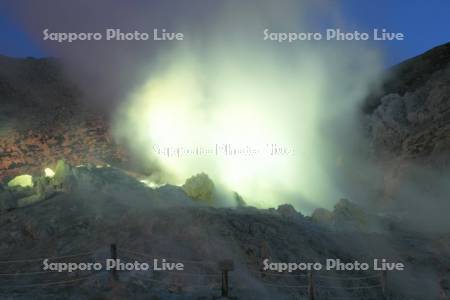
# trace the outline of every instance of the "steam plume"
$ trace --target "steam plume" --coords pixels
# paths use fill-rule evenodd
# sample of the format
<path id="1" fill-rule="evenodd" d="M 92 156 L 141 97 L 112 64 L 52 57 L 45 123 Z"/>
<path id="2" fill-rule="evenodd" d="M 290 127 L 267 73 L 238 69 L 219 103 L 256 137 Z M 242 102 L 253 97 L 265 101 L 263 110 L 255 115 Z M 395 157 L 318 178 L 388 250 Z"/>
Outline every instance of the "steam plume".
<path id="1" fill-rule="evenodd" d="M 271 1 L 137 1 L 132 4 L 119 1 L 44 1 L 39 2 L 19 1 L 6 5 L 48 52 L 61 58 L 85 92 L 85 102 L 114 114 L 116 134 L 142 158 L 142 165 L 160 166 L 160 176 L 170 182 L 180 183 L 187 177 L 202 171 L 208 173 L 217 184 L 238 192 L 251 204 L 264 207 L 288 202 L 305 211 L 333 203 L 340 197 L 359 198 L 367 192 L 355 180 L 371 181 L 367 171 L 372 168 L 362 163 L 361 154 L 365 152 L 357 124 L 357 108 L 366 93 L 367 85 L 377 75 L 381 65 L 376 50 L 362 42 L 302 41 L 281 44 L 273 41 L 264 41 L 264 28 L 274 32 L 294 32 L 323 31 L 325 27 L 347 29 L 334 1 L 284 1 L 278 4 Z M 181 42 L 119 42 L 103 41 L 62 44 L 41 41 L 44 28 L 59 32 L 95 32 L 110 28 L 119 28 L 123 31 L 151 31 L 155 28 L 184 32 L 185 40 Z M 273 144 L 293 150 L 292 154 L 272 157 L 262 156 L 249 157 L 195 156 L 168 159 L 155 153 L 155 146 L 210 147 L 217 144 L 258 147 L 262 144 Z"/>
<path id="2" fill-rule="evenodd" d="M 211 22 L 209 31 L 191 31 L 188 40 L 173 45 L 170 50 L 154 59 L 146 83 L 136 89 L 122 107 L 122 114 L 118 119 L 118 134 L 122 137 L 150 162 L 159 164 L 168 180 L 178 184 L 193 174 L 205 172 L 221 185 L 238 192 L 251 204 L 258 206 L 271 206 L 289 201 L 302 210 L 332 203 L 339 197 L 349 196 L 350 192 L 340 193 L 342 185 L 355 184 L 354 180 L 337 180 L 346 170 L 363 168 L 360 144 L 361 138 L 357 123 L 357 110 L 370 81 L 374 79 L 380 68 L 377 53 L 360 44 L 305 41 L 294 44 L 282 44 L 264 39 L 263 31 L 266 27 L 273 32 L 305 32 L 314 30 L 306 23 L 306 16 L 300 12 L 308 7 L 292 3 L 272 10 L 268 3 L 254 7 L 228 5 L 219 19 Z M 227 145 L 241 149 L 262 149 L 267 144 L 280 146 L 291 151 L 286 155 L 247 155 L 205 154 L 204 151 Z M 200 153 L 168 156 L 163 149 L 199 150 L 205 150 Z M 269 29 L 265 23 L 273 24 Z"/>

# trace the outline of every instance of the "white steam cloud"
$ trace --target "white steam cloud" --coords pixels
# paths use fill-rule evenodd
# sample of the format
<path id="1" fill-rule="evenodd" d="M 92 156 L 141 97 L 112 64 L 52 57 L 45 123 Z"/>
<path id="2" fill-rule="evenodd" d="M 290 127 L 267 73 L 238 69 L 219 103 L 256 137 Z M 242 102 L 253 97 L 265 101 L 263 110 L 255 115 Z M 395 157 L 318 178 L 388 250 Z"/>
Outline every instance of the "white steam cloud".
<path id="1" fill-rule="evenodd" d="M 171 49 L 153 59 L 146 83 L 137 87 L 122 106 L 116 120 L 116 132 L 143 158 L 143 163 L 156 164 L 161 168 L 161 176 L 169 182 L 179 184 L 196 173 L 205 172 L 219 185 L 238 192 L 251 205 L 266 207 L 289 202 L 303 211 L 333 203 L 340 197 L 349 195 L 350 191 L 342 192 L 342 176 L 347 176 L 346 170 L 353 169 L 353 177 L 364 166 L 360 148 L 361 134 L 357 118 L 359 106 L 367 92 L 369 83 L 379 74 L 381 66 L 377 52 L 362 42 L 305 41 L 288 44 L 262 40 L 265 27 L 274 32 L 302 32 L 314 30 L 306 22 L 307 6 L 285 5 L 275 8 L 267 3 L 256 8 L 230 5 L 221 18 L 209 22 L 210 29 L 187 34 L 184 42 L 172 42 Z M 264 149 L 265 144 L 275 144 L 293 151 L 285 155 L 227 155 L 223 153 L 200 153 L 169 157 L 156 151 L 169 148 L 198 149 L 208 150 L 227 145 L 241 149 Z"/>
<path id="2" fill-rule="evenodd" d="M 309 211 L 315 207 L 331 205 L 341 196 L 360 202 L 377 189 L 376 168 L 365 160 L 364 153 L 369 146 L 362 138 L 357 110 L 367 91 L 368 85 L 378 74 L 382 66 L 377 52 L 372 45 L 362 41 L 300 41 L 280 44 L 273 41 L 264 41 L 264 28 L 274 32 L 324 32 L 326 27 L 350 31 L 358 28 L 347 26 L 351 21 L 340 15 L 335 1 L 284 1 L 280 2 L 256 0 L 243 1 L 165 0 L 125 2 L 116 0 L 80 1 L 59 1 L 45 0 L 34 2 L 18 0 L 1 6 L 11 11 L 48 52 L 60 58 L 84 93 L 84 102 L 110 113 L 119 107 L 115 120 L 116 133 L 141 159 L 142 166 L 161 170 L 154 176 L 160 176 L 163 182 L 181 183 L 188 177 L 200 172 L 207 172 L 217 184 L 240 193 L 250 205 L 269 206 L 289 202 L 303 211 Z M 186 40 L 175 42 L 160 42 L 144 41 L 122 42 L 103 41 L 62 44 L 41 41 L 44 28 L 57 32 L 104 32 L 105 28 L 119 28 L 123 31 L 151 32 L 155 28 L 184 32 Z M 190 148 L 206 148 L 227 144 L 240 148 L 259 148 L 268 143 L 294 150 L 291 155 L 270 157 L 258 155 L 252 157 L 201 155 L 168 158 L 155 153 L 155 146 L 168 146 Z"/>

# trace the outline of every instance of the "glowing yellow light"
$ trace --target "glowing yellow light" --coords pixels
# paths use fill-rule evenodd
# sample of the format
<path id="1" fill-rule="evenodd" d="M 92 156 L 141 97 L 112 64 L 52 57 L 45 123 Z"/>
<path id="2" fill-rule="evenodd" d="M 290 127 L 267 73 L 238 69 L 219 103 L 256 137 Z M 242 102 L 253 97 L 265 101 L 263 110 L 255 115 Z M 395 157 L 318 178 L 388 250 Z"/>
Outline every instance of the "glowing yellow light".
<path id="1" fill-rule="evenodd" d="M 45 176 L 45 177 L 52 178 L 55 176 L 55 172 L 51 169 L 49 168 L 45 168 L 44 172 Z"/>
<path id="2" fill-rule="evenodd" d="M 170 54 L 170 61 L 161 58 L 147 82 L 132 94 L 122 108 L 117 119 L 115 133 L 127 141 L 147 166 L 158 167 L 171 184 L 180 184 L 193 175 L 204 172 L 216 183 L 241 194 L 250 205 L 262 207 L 274 206 L 289 201 L 284 195 L 297 197 L 315 204 L 336 199 L 339 191 L 329 179 L 333 171 L 328 160 L 333 149 L 323 128 L 340 117 L 346 120 L 361 95 L 359 89 L 353 94 L 343 93 L 341 86 L 347 86 L 351 83 L 350 78 L 367 78 L 374 72 L 370 67 L 368 74 L 353 73 L 337 78 L 330 69 L 348 68 L 347 52 L 343 52 L 342 60 L 333 60 L 332 66 L 325 62 L 328 54 L 319 49 L 295 52 L 284 52 L 265 44 L 232 49 L 227 45 L 215 44 L 208 49 L 180 48 Z M 261 150 L 269 143 L 292 149 L 291 155 L 246 155 L 227 156 L 220 153 L 197 155 L 168 156 L 157 154 L 154 146 L 217 149 L 217 145 L 228 145 L 244 148 L 248 146 Z"/>
<path id="3" fill-rule="evenodd" d="M 30 175 L 22 175 L 15 177 L 15 178 L 8 182 L 8 186 L 11 187 L 15 187 L 19 186 L 24 187 L 33 187 L 34 184 L 33 183 L 32 176 Z"/>
<path id="4" fill-rule="evenodd" d="M 162 184 L 158 184 L 152 181 L 145 179 L 141 180 L 140 181 L 140 182 L 149 187 L 153 189 L 154 189 L 158 188 L 162 186 Z"/>

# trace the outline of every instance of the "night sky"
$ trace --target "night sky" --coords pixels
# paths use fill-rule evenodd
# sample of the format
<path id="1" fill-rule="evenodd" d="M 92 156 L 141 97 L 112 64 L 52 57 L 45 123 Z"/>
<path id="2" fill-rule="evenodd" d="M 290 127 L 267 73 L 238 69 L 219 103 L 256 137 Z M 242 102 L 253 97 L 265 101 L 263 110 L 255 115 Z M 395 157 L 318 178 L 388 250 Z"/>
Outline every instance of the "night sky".
<path id="1" fill-rule="evenodd" d="M 374 28 L 385 28 L 390 31 L 403 32 L 406 36 L 405 41 L 391 41 L 379 42 L 385 53 L 385 61 L 388 66 L 417 55 L 431 48 L 450 41 L 450 1 L 444 0 L 435 0 L 427 1 L 423 0 L 399 1 L 383 0 L 371 1 L 347 0 L 341 2 L 342 12 L 347 23 L 350 24 L 350 28 L 362 31 L 370 31 Z M 48 55 L 30 35 L 19 21 L 13 17 L 9 11 L 0 8 L 0 54 L 9 56 L 20 57 L 32 56 L 41 57 Z"/>

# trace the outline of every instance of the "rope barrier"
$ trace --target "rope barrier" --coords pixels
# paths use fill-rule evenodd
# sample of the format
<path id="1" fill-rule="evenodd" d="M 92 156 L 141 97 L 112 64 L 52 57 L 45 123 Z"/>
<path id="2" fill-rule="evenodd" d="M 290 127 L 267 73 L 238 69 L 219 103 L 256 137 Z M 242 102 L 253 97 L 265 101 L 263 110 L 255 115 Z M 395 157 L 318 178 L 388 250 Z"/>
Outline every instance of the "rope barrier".
<path id="1" fill-rule="evenodd" d="M 359 287 L 349 287 L 335 286 L 316 286 L 317 288 L 328 289 L 338 289 L 351 290 L 368 289 L 375 288 L 379 288 L 383 286 L 380 284 L 376 285 L 367 286 Z"/>
<path id="2" fill-rule="evenodd" d="M 270 276 L 281 277 L 300 277 L 305 278 L 309 275 L 303 274 L 280 274 L 268 272 L 261 271 L 257 271 L 248 269 L 249 272 L 257 274 L 262 274 Z"/>
<path id="3" fill-rule="evenodd" d="M 332 296 L 328 295 L 324 297 L 327 297 L 325 298 L 336 299 L 351 299 L 368 300 L 372 300 L 376 298 L 360 298 L 363 296 Z"/>
<path id="4" fill-rule="evenodd" d="M 37 271 L 35 272 L 26 272 L 8 273 L 0 273 L 0 276 L 27 276 L 31 275 L 48 274 L 56 274 L 55 272 L 43 271 Z"/>
<path id="5" fill-rule="evenodd" d="M 0 288 L 4 288 L 8 289 L 9 288 L 13 289 L 18 288 L 25 288 L 42 287 L 46 286 L 57 285 L 73 283 L 79 282 L 91 277 L 100 273 L 101 272 L 97 272 L 90 274 L 81 278 L 79 278 L 68 280 L 59 281 L 53 282 L 42 283 L 23 285 L 4 286 L 0 286 Z"/>
<path id="6" fill-rule="evenodd" d="M 147 258 L 152 258 L 150 259 L 159 258 L 163 258 L 167 260 L 169 260 L 187 263 L 198 264 L 216 264 L 216 262 L 200 260 L 186 260 L 175 258 L 170 258 L 159 256 L 154 256 L 138 252 L 126 249 L 120 248 L 117 250 L 123 252 L 132 254 L 140 256 Z"/>
<path id="7" fill-rule="evenodd" d="M 181 271 L 176 271 L 176 273 L 173 273 L 173 274 L 185 276 L 189 276 L 206 277 L 221 277 L 221 274 L 219 273 L 196 273 Z M 152 270 L 143 271 L 145 270 L 141 271 L 136 271 L 132 274 L 143 274 L 147 273 Z"/>
<path id="8" fill-rule="evenodd" d="M 85 253 L 68 255 L 60 256 L 46 257 L 26 259 L 10 260 L 0 260 L 0 264 L 17 263 L 24 263 L 29 262 L 42 261 L 46 259 L 53 260 L 61 259 L 66 258 L 80 257 L 83 256 L 90 255 L 96 252 L 97 251 L 90 251 L 92 252 L 87 252 Z"/>
<path id="9" fill-rule="evenodd" d="M 148 259 L 163 258 L 167 260 L 177 261 L 188 264 L 211 265 L 217 266 L 218 262 L 199 260 L 187 260 L 154 256 L 133 250 L 118 248 L 119 251 L 126 254 L 120 259 L 129 260 L 136 260 L 136 256 Z M 0 286 L 0 289 L 14 289 L 53 286 L 61 286 L 78 283 L 102 272 L 98 271 L 83 277 L 59 281 L 8 286 Z M 8 260 L 0 260 L 0 264 L 4 264 L 25 263 L 47 260 L 54 260 L 81 257 L 91 255 L 100 250 L 81 253 L 41 258 L 20 259 Z M 212 285 L 221 284 L 215 280 L 221 278 L 223 274 L 219 273 L 203 273 L 179 271 L 175 273 L 178 276 L 187 276 L 201 278 L 201 277 L 214 278 L 214 280 L 203 280 L 212 282 L 208 284 L 190 284 L 186 287 L 206 287 L 211 288 Z M 322 275 L 316 272 L 314 278 L 321 279 L 327 279 L 351 282 L 356 281 L 375 279 L 381 279 L 380 275 L 354 276 L 349 277 L 328 275 Z M 276 277 L 285 279 L 290 278 L 307 278 L 309 274 L 282 274 L 263 271 L 255 268 L 250 268 L 247 263 L 247 268 L 241 271 L 247 271 L 254 274 L 264 275 L 270 277 Z M 319 281 L 319 285 L 315 285 L 316 288 L 322 290 L 342 290 L 351 291 L 372 289 L 382 287 L 382 284 L 349 287 L 339 286 L 328 286 Z M 131 276 L 139 280 L 167 285 L 171 283 L 166 280 L 161 280 L 145 276 L 145 271 L 141 272 L 137 271 L 131 273 Z M 291 289 L 308 289 L 311 285 L 296 285 L 272 283 L 265 281 L 259 283 L 269 287 Z M 0 277 L 30 276 L 44 274 L 55 274 L 57 273 L 46 271 L 30 272 L 0 273 Z M 237 289 L 246 289 L 238 284 L 231 287 Z M 334 296 L 327 296 L 328 298 L 345 298 Z M 15 279 L 6 278 L 5 282 Z M 345 299 L 350 299 L 354 297 L 349 296 Z"/>
<path id="10" fill-rule="evenodd" d="M 296 288 L 300 289 L 307 288 L 309 287 L 306 285 L 284 285 L 272 284 L 264 282 L 262 282 L 263 285 L 275 287 L 290 288 Z"/>
<path id="11" fill-rule="evenodd" d="M 162 280 L 158 280 L 150 278 L 142 278 L 140 277 L 139 279 L 146 281 L 157 283 L 158 283 L 166 285 L 171 284 L 167 282 Z M 209 287 L 212 285 L 208 284 L 190 284 L 189 287 Z"/>
<path id="12" fill-rule="evenodd" d="M 376 278 L 380 278 L 380 275 L 372 275 L 368 276 L 354 277 L 352 275 L 351 279 L 350 277 L 337 276 L 323 275 L 317 274 L 317 277 L 322 278 L 330 279 L 345 280 L 362 280 Z"/>
<path id="13" fill-rule="evenodd" d="M 190 276 L 207 277 L 221 277 L 221 274 L 213 274 L 197 273 L 190 273 L 182 271 L 180 271 L 176 273 L 177 275 Z"/>
<path id="14" fill-rule="evenodd" d="M 360 276 L 351 276 L 352 278 L 341 276 L 322 275 L 318 273 L 315 273 L 316 276 L 322 278 L 332 279 L 347 280 L 361 280 L 374 278 L 378 278 L 381 276 L 377 274 L 376 275 Z M 280 274 L 263 271 L 260 269 L 254 268 L 254 265 L 250 264 L 251 263 L 246 263 L 247 265 L 251 265 L 252 267 L 253 268 L 248 268 L 249 271 L 255 273 L 259 273 L 276 276 L 297 277 L 306 277 L 309 275 L 305 274 L 292 274 L 278 273 Z"/>

